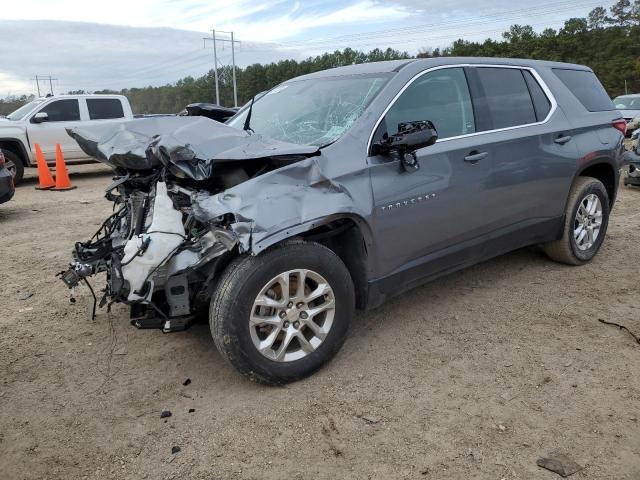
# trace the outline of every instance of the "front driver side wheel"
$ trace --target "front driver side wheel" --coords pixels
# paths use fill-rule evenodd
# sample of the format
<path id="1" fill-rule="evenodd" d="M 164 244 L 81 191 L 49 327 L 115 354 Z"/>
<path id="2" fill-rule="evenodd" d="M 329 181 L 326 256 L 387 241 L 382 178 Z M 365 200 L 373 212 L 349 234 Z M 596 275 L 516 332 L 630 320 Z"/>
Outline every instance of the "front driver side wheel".
<path id="1" fill-rule="evenodd" d="M 556 261 L 572 265 L 581 265 L 593 259 L 599 250 L 604 240 L 608 225 L 610 210 L 610 206 L 608 194 L 602 182 L 594 178 L 588 177 L 578 177 L 571 189 L 566 209 L 564 229 L 562 238 L 542 246 L 550 258 Z"/>
<path id="2" fill-rule="evenodd" d="M 348 270 L 339 257 L 326 247 L 312 242 L 288 242 L 256 256 L 240 257 L 230 264 L 222 275 L 211 301 L 210 326 L 216 347 L 228 362 L 243 374 L 262 383 L 281 384 L 304 378 L 319 369 L 335 355 L 346 338 L 355 304 L 354 287 Z"/>

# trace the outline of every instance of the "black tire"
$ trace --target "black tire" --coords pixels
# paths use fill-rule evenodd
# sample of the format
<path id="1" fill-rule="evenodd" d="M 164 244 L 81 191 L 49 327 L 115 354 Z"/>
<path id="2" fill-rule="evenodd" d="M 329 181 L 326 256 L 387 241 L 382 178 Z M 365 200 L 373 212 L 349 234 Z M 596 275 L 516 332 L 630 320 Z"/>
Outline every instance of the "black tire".
<path id="1" fill-rule="evenodd" d="M 589 177 L 578 177 L 571 188 L 565 214 L 565 220 L 562 237 L 558 240 L 544 245 L 543 247 L 546 253 L 552 260 L 571 265 L 582 265 L 592 260 L 600 249 L 606 235 L 610 211 L 610 201 L 604 185 L 597 179 Z M 585 250 L 579 250 L 573 233 L 575 228 L 576 214 L 583 200 L 590 194 L 596 194 L 602 204 L 602 222 L 599 234 L 591 247 Z"/>
<path id="2" fill-rule="evenodd" d="M 210 327 L 215 344 L 223 358 L 241 373 L 258 382 L 275 385 L 284 384 L 301 379 L 313 373 L 334 357 L 346 338 L 355 308 L 354 286 L 348 270 L 339 257 L 331 250 L 317 243 L 297 241 L 290 241 L 255 256 L 245 256 L 235 259 L 225 270 L 212 297 L 210 311 Z M 335 298 L 335 312 L 330 330 L 320 345 L 312 352 L 300 359 L 286 362 L 279 362 L 268 358 L 258 351 L 251 337 L 249 322 L 254 300 L 263 288 L 275 277 L 285 272 L 296 269 L 308 269 L 318 273 L 329 283 Z"/>
<path id="3" fill-rule="evenodd" d="M 14 180 L 14 185 L 17 186 L 22 180 L 24 173 L 24 165 L 20 157 L 13 152 L 8 150 L 2 150 L 6 161 L 5 167 L 12 173 Z"/>

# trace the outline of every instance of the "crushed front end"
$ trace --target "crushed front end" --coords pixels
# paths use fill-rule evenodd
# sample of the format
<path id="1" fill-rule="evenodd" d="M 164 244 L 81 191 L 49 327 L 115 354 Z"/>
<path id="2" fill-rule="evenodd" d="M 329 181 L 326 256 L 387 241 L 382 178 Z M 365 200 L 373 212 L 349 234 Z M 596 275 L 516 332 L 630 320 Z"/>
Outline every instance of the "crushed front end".
<path id="1" fill-rule="evenodd" d="M 85 283 L 94 295 L 94 316 L 97 301 L 102 308 L 116 302 L 130 305 L 132 323 L 139 328 L 161 328 L 166 332 L 184 329 L 201 312 L 205 312 L 219 272 L 238 254 L 249 253 L 252 220 L 240 218 L 224 206 L 220 211 L 198 204 L 200 198 L 209 200 L 235 186 L 268 172 L 313 156 L 318 149 L 302 146 L 293 151 L 290 145 L 270 141 L 204 118 L 171 118 L 135 120 L 122 125 L 69 131 L 86 153 L 111 166 L 115 173 L 112 184 L 107 188 L 105 198 L 113 203 L 113 212 L 89 240 L 75 243 L 72 264 L 58 276 L 73 291 L 81 283 Z M 98 274 L 106 275 L 106 286 L 95 293 L 87 279 Z"/>
<path id="2" fill-rule="evenodd" d="M 107 192 L 107 198 L 114 203 L 114 212 L 101 226 L 89 241 L 76 243 L 73 252 L 74 262 L 59 276 L 71 289 L 88 277 L 105 272 L 106 285 L 102 292 L 100 307 L 116 302 L 130 304 L 132 323 L 141 328 L 163 328 L 164 332 L 184 329 L 201 308 L 207 304 L 213 279 L 221 259 L 230 256 L 237 243 L 233 235 L 226 230 L 224 218 L 220 218 L 217 225 L 203 225 L 195 219 L 191 211 L 190 198 L 192 191 L 172 182 L 161 181 L 158 174 L 117 177 Z"/>

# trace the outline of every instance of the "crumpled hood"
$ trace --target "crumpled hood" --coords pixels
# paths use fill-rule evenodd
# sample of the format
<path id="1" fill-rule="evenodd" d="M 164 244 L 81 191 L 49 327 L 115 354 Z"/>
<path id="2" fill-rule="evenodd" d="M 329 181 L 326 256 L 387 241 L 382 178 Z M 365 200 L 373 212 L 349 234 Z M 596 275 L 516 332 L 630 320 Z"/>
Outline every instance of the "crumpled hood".
<path id="1" fill-rule="evenodd" d="M 108 165 L 133 170 L 147 170 L 163 166 L 167 167 L 177 177 L 200 181 L 212 177 L 217 163 L 277 157 L 284 159 L 289 157 L 294 161 L 319 154 L 319 148 L 314 146 L 298 145 L 279 141 L 256 134 L 251 135 L 246 132 L 204 117 L 186 117 L 174 116 L 136 119 L 118 123 L 105 123 L 92 126 L 67 129 L 68 134 L 75 139 L 86 154 Z"/>

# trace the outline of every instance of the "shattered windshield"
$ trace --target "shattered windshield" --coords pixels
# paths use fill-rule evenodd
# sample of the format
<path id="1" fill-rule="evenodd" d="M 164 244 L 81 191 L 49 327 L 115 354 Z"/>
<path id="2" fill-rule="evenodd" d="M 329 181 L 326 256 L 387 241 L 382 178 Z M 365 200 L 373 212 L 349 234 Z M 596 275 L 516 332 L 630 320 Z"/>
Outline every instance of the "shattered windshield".
<path id="1" fill-rule="evenodd" d="M 45 100 L 43 99 L 38 99 L 30 102 L 24 105 L 13 112 L 6 117 L 7 119 L 17 121 L 15 120 L 20 120 L 33 110 Z"/>
<path id="2" fill-rule="evenodd" d="M 323 146 L 333 142 L 349 129 L 377 94 L 388 78 L 386 74 L 313 79 L 296 81 L 281 85 L 271 90 L 255 101 L 250 119 L 250 128 L 256 133 L 286 142 L 304 145 Z M 249 108 L 245 108 L 242 112 L 227 123 L 231 126 L 243 129 Z"/>

